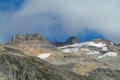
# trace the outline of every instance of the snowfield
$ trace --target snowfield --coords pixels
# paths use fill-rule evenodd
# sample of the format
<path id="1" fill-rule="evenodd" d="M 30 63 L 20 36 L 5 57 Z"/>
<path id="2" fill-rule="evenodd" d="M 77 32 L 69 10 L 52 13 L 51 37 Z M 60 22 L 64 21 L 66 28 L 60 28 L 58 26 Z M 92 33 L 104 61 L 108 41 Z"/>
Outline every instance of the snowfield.
<path id="1" fill-rule="evenodd" d="M 41 53 L 43 54 L 39 54 L 38 57 L 42 59 L 45 59 L 51 55 L 53 53 Z"/>
<path id="2" fill-rule="evenodd" d="M 107 44 L 100 43 L 96 43 L 92 41 L 88 42 L 78 43 L 75 44 L 66 46 L 58 47 L 60 49 L 71 47 L 79 47 L 80 48 L 84 46 L 92 46 L 100 48 L 101 47 L 105 47 L 106 45 Z"/>
<path id="3" fill-rule="evenodd" d="M 108 51 L 108 49 L 105 45 L 103 48 L 102 46 L 102 51 Z"/>
<path id="4" fill-rule="evenodd" d="M 87 55 L 99 54 L 99 52 L 97 51 L 93 51 L 86 48 L 82 48 L 82 50 L 87 51 Z"/>
<path id="5" fill-rule="evenodd" d="M 115 52 L 108 52 L 103 55 L 98 57 L 99 58 L 103 58 L 107 56 L 114 57 L 115 57 L 119 54 Z"/>
<path id="6" fill-rule="evenodd" d="M 86 46 L 91 46 L 99 48 L 102 48 L 103 51 L 107 51 L 107 49 L 106 44 L 100 43 L 96 43 L 92 41 L 88 42 L 78 43 L 71 45 L 70 45 L 59 47 L 57 48 L 59 49 L 66 53 L 75 52 L 77 52 L 81 47 Z M 98 52 L 96 53 L 97 52 L 91 53 L 90 51 L 90 54 L 95 54 L 93 53 L 98 54 Z"/>
<path id="7" fill-rule="evenodd" d="M 79 51 L 79 48 L 69 48 L 61 50 L 66 53 L 71 53 L 71 52 L 75 53 L 75 52 Z"/>
<path id="8" fill-rule="evenodd" d="M 91 51 L 86 54 L 88 55 L 99 54 L 99 52 L 95 51 Z"/>
<path id="9" fill-rule="evenodd" d="M 92 46 L 97 47 L 99 48 L 107 46 L 105 45 L 107 44 L 100 43 L 96 43 L 92 41 L 89 42 L 88 41 L 86 45 L 88 46 Z"/>
<path id="10" fill-rule="evenodd" d="M 72 45 L 70 45 L 59 47 L 57 48 L 60 49 L 62 52 L 67 53 L 75 53 L 79 51 L 80 49 L 86 51 L 86 54 L 89 55 L 97 55 L 95 56 L 99 59 L 101 59 L 108 56 L 109 57 L 115 57 L 119 54 L 116 52 L 108 52 L 108 49 L 107 44 L 102 43 L 100 42 L 101 43 L 96 43 L 92 41 L 88 41 L 90 42 L 77 43 Z M 94 47 L 99 49 L 94 50 L 93 48 L 93 51 L 90 47 L 89 49 L 89 46 Z M 103 54 L 101 54 L 101 51 L 106 52 Z M 112 41 L 111 44 L 113 44 Z"/>

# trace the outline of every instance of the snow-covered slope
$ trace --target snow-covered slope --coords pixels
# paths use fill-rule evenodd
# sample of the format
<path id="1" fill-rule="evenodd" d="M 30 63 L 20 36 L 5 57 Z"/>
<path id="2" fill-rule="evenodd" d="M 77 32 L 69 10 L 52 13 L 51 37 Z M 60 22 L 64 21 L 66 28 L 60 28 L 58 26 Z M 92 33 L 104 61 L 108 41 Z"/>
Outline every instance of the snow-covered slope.
<path id="1" fill-rule="evenodd" d="M 109 51 L 108 48 L 108 44 L 100 42 L 89 41 L 89 42 L 78 43 L 71 45 L 70 45 L 59 47 L 58 48 L 65 53 L 76 53 L 80 50 L 86 51 L 87 55 L 98 55 L 98 58 L 102 58 L 106 56 L 112 57 L 116 57 L 118 53 L 114 51 Z M 109 45 L 113 45 L 115 44 L 111 44 Z"/>
<path id="2" fill-rule="evenodd" d="M 62 51 L 61 52 L 60 54 L 54 54 L 56 55 L 51 54 L 49 58 L 44 59 L 53 64 L 58 65 L 61 67 L 74 72 L 78 74 L 85 75 L 89 73 L 87 72 L 92 72 L 92 71 L 97 69 L 98 68 L 103 69 L 107 69 L 107 68 L 111 69 L 120 70 L 120 63 L 119 65 L 120 59 L 120 47 L 116 46 L 116 45 L 109 41 L 107 41 L 100 39 L 102 40 L 98 39 L 100 40 L 95 40 L 81 43 L 77 43 L 70 45 L 69 45 L 58 47 L 58 49 Z M 111 79 L 110 77 L 108 80 Z M 106 78 L 105 80 L 107 80 Z M 98 71 L 99 73 L 99 70 Z"/>
<path id="3" fill-rule="evenodd" d="M 80 48 L 84 46 L 92 46 L 100 48 L 102 48 L 106 46 L 106 44 L 102 43 L 96 43 L 92 41 L 88 42 L 78 43 L 75 44 L 66 46 L 58 47 L 59 49 L 63 49 L 71 47 L 75 47 Z"/>
<path id="4" fill-rule="evenodd" d="M 115 52 L 107 52 L 107 53 L 103 55 L 98 57 L 99 58 L 103 58 L 108 56 L 113 57 L 115 57 L 119 54 Z"/>
<path id="5" fill-rule="evenodd" d="M 83 47 L 89 47 L 90 46 L 98 48 L 103 48 L 101 49 L 106 51 L 107 49 L 106 44 L 102 43 L 96 43 L 92 41 L 88 42 L 78 43 L 71 45 L 59 47 L 58 48 L 64 52 L 70 53 L 71 52 L 73 51 L 71 50 L 75 51 L 79 51 L 77 50 L 75 49 L 79 49 Z M 67 50 L 67 51 L 66 52 L 66 50 Z"/>

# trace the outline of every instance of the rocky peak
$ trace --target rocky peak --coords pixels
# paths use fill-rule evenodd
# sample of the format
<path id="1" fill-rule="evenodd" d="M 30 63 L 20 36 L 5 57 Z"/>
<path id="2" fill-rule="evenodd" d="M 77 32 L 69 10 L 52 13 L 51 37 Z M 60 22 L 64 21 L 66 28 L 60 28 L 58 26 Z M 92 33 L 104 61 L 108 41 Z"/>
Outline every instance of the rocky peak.
<path id="1" fill-rule="evenodd" d="M 69 38 L 65 43 L 65 44 L 70 45 L 71 44 L 80 43 L 79 37 L 78 39 L 76 36 L 73 36 Z"/>
<path id="2" fill-rule="evenodd" d="M 40 34 L 36 33 L 32 34 L 30 34 L 22 35 L 18 34 L 13 36 L 11 41 L 7 42 L 10 43 L 19 43 L 25 41 L 38 40 L 45 40 Z"/>
<path id="3" fill-rule="evenodd" d="M 20 35 L 18 34 L 13 36 L 11 40 L 5 44 L 10 46 L 11 46 L 11 45 L 16 47 L 20 50 L 27 53 L 28 55 L 28 53 L 33 54 L 34 52 L 34 54 L 38 53 L 36 54 L 41 53 L 39 52 L 43 50 L 43 48 L 46 50 L 50 50 L 54 51 L 59 50 L 52 44 L 39 34 L 37 33 L 33 33 L 35 34 L 30 34 Z"/>
<path id="4" fill-rule="evenodd" d="M 93 42 L 98 43 L 103 43 L 108 45 L 113 44 L 115 44 L 113 42 L 107 39 L 97 39 L 93 40 Z"/>
<path id="5" fill-rule="evenodd" d="M 78 39 L 76 36 L 72 36 L 69 38 L 68 39 L 66 42 L 53 42 L 52 44 L 58 47 L 62 46 L 69 45 L 77 43 L 80 43 L 79 37 Z"/>

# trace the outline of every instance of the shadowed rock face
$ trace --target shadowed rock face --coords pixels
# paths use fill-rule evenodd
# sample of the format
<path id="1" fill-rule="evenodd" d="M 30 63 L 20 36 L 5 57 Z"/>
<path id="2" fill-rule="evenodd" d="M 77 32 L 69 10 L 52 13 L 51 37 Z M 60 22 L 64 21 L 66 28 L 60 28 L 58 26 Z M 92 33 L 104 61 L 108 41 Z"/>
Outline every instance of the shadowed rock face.
<path id="1" fill-rule="evenodd" d="M 72 36 L 69 38 L 68 39 L 66 42 L 53 42 L 54 45 L 58 47 L 61 46 L 69 45 L 77 43 L 80 43 L 79 37 L 78 39 L 76 36 Z"/>
<path id="2" fill-rule="evenodd" d="M 120 44 L 115 44 L 115 45 L 120 47 Z"/>
<path id="3" fill-rule="evenodd" d="M 0 80 L 90 80 L 88 79 L 92 80 L 89 78 L 89 79 L 87 78 L 76 74 L 65 70 L 54 65 L 52 65 L 38 58 L 32 57 L 25 55 L 20 51 L 13 48 L 0 46 Z"/>
<path id="4" fill-rule="evenodd" d="M 65 43 L 67 45 L 75 44 L 76 43 L 80 43 L 79 37 L 78 39 L 76 36 L 73 36 L 69 38 Z"/>

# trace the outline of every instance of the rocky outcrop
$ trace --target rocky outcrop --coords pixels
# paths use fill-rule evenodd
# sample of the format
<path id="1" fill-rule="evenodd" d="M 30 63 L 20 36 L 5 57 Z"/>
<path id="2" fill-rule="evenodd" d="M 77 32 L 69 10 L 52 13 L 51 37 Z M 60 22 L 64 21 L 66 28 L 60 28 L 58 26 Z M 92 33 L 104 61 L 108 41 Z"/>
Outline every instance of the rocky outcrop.
<path id="1" fill-rule="evenodd" d="M 120 44 L 114 44 L 119 47 L 120 47 Z"/>
<path id="2" fill-rule="evenodd" d="M 105 69 L 98 68 L 94 70 L 88 74 L 88 76 L 95 80 L 120 80 L 120 70 L 119 70 Z"/>
<path id="3" fill-rule="evenodd" d="M 65 43 L 67 45 L 75 44 L 76 43 L 80 43 L 79 37 L 78 39 L 76 36 L 73 36 L 69 38 Z"/>
<path id="4" fill-rule="evenodd" d="M 26 55 L 20 51 L 16 49 L 9 47 L 3 46 L 5 47 L 1 46 L 0 47 L 0 80 L 92 80 L 92 79 L 78 75 L 74 73 L 67 71 L 57 66 L 47 63 L 47 62 L 35 57 L 31 57 Z"/>
<path id="5" fill-rule="evenodd" d="M 69 45 L 77 43 L 80 43 L 79 37 L 78 39 L 76 36 L 74 36 L 70 37 L 66 42 L 53 42 L 54 45 L 58 47 L 62 46 Z"/>
<path id="6" fill-rule="evenodd" d="M 7 44 L 8 45 L 17 46 L 18 48 L 22 47 L 18 45 L 26 45 L 30 47 L 39 48 L 43 48 L 53 50 L 57 50 L 57 48 L 43 37 L 39 34 L 37 33 L 33 34 L 20 35 L 18 34 L 12 37 L 12 41 L 11 39 Z"/>
<path id="7" fill-rule="evenodd" d="M 115 44 L 113 42 L 107 39 L 95 39 L 91 41 L 94 41 L 92 42 L 100 43 L 104 43 L 108 45 Z"/>
<path id="8" fill-rule="evenodd" d="M 35 34 L 31 34 L 21 35 L 18 34 L 13 36 L 11 41 L 8 42 L 8 44 L 10 44 L 13 43 L 11 44 L 18 43 L 34 40 L 45 40 L 40 34 L 36 33 Z"/>

